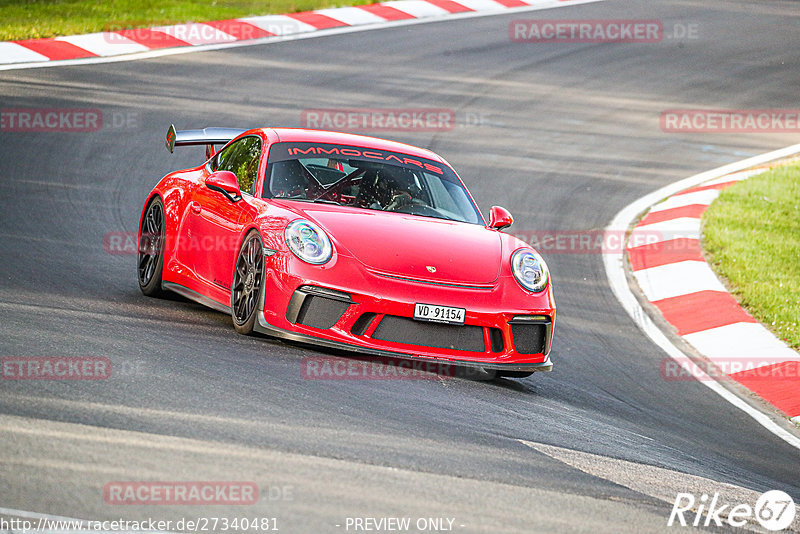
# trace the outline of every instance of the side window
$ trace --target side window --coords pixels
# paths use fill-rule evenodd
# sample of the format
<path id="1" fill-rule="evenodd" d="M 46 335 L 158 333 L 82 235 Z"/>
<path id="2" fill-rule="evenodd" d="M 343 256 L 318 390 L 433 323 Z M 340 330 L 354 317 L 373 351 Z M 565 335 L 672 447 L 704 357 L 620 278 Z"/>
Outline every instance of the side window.
<path id="1" fill-rule="evenodd" d="M 252 195 L 255 189 L 261 153 L 261 139 L 254 136 L 248 136 L 228 146 L 217 155 L 213 167 L 215 171 L 226 170 L 233 172 L 237 177 L 241 191 Z"/>

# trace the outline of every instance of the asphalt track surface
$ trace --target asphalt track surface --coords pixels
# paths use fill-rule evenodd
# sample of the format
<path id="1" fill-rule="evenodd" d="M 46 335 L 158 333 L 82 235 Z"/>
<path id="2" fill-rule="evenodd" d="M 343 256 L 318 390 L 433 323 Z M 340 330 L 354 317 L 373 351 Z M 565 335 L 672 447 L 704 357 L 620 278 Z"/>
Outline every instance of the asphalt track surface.
<path id="1" fill-rule="evenodd" d="M 161 175 L 202 161 L 201 149 L 183 149 L 170 156 L 162 146 L 166 127 L 298 125 L 303 108 L 436 107 L 455 109 L 459 121 L 482 122 L 441 133 L 388 132 L 389 137 L 434 149 L 457 168 L 486 214 L 493 203 L 505 206 L 517 217 L 513 231 L 601 229 L 625 205 L 656 188 L 698 172 L 798 141 L 789 134 L 665 134 L 659 129 L 658 114 L 666 108 L 794 108 L 800 77 L 796 2 L 610 2 L 545 11 L 450 21 L 130 62 L 0 72 L 3 108 L 100 108 L 107 114 L 131 114 L 135 121 L 93 133 L 2 133 L 0 165 L 0 354 L 7 356 L 106 356 L 114 363 L 112 378 L 101 382 L 2 381 L 0 393 L 0 507 L 86 519 L 277 516 L 281 532 L 345 532 L 347 516 L 451 517 L 459 532 L 664 531 L 676 491 L 690 491 L 688 474 L 758 492 L 779 488 L 800 500 L 800 453 L 699 383 L 663 381 L 658 369 L 664 355 L 632 324 L 609 290 L 599 254 L 549 254 L 559 309 L 552 372 L 520 380 L 304 380 L 301 375 L 301 358 L 330 353 L 274 340 L 237 336 L 228 317 L 181 299 L 156 300 L 141 296 L 135 280 L 135 256 L 107 254 L 103 237 L 109 231 L 135 231 L 144 197 Z M 508 23 L 515 18 L 661 19 L 668 31 L 676 24 L 696 24 L 697 37 L 651 44 L 518 44 L 508 41 Z M 102 490 L 107 482 L 139 480 L 241 480 L 257 482 L 263 497 L 250 507 L 118 506 L 104 504 Z M 570 463 L 559 454 L 592 453 Z M 645 466 L 664 468 L 648 479 Z M 697 494 L 715 488 L 701 481 Z"/>

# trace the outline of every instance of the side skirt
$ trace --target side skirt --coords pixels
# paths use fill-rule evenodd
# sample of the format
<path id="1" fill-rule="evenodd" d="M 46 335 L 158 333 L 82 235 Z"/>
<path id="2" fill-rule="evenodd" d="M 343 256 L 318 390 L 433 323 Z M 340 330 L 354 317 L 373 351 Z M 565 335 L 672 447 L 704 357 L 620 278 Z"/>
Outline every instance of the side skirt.
<path id="1" fill-rule="evenodd" d="M 230 315 L 231 312 L 230 307 L 222 304 L 193 290 L 172 282 L 162 282 L 162 288 L 176 293 L 198 303 L 216 310 Z"/>

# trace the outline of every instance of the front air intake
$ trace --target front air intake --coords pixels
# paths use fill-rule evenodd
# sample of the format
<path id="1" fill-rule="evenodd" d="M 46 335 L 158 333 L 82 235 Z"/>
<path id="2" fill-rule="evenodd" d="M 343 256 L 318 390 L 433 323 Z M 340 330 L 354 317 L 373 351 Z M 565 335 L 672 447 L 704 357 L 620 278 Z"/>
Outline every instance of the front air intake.
<path id="1" fill-rule="evenodd" d="M 485 351 L 483 327 L 467 325 L 460 326 L 418 321 L 403 317 L 387 315 L 383 318 L 371 337 L 379 340 L 420 346 L 464 351 L 481 352 Z"/>

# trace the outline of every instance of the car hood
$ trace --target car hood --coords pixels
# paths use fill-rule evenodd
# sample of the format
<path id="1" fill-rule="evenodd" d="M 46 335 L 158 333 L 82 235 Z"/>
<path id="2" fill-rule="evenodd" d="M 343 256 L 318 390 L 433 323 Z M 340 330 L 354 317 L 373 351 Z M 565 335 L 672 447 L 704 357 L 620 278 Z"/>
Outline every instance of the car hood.
<path id="1" fill-rule="evenodd" d="M 501 264 L 502 246 L 499 234 L 480 225 L 416 216 L 367 210 L 351 209 L 343 210 L 315 204 L 314 208 L 304 208 L 304 212 L 327 231 L 336 244 L 342 246 L 368 268 L 387 274 L 436 282 L 463 284 L 490 284 L 497 280 Z"/>

